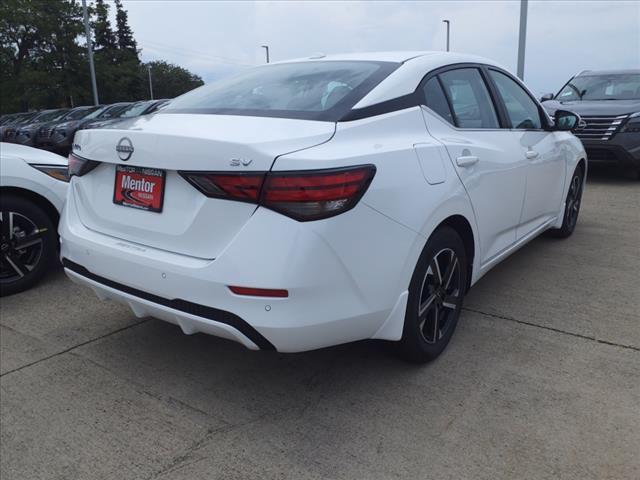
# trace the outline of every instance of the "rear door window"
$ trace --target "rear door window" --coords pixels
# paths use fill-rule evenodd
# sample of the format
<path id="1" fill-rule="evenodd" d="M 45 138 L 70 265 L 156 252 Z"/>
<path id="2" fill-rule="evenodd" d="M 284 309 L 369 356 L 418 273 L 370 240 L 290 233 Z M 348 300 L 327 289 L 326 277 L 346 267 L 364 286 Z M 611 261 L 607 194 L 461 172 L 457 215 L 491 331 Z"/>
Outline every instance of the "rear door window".
<path id="1" fill-rule="evenodd" d="M 444 72 L 439 75 L 447 96 L 452 107 L 455 123 L 459 128 L 478 129 L 498 129 L 499 125 L 497 114 L 485 83 L 478 69 L 474 68 L 462 68 Z"/>
<path id="2" fill-rule="evenodd" d="M 453 117 L 443 90 L 437 77 L 433 77 L 425 83 L 423 90 L 425 105 L 438 114 L 444 119 L 451 124 L 455 124 Z"/>

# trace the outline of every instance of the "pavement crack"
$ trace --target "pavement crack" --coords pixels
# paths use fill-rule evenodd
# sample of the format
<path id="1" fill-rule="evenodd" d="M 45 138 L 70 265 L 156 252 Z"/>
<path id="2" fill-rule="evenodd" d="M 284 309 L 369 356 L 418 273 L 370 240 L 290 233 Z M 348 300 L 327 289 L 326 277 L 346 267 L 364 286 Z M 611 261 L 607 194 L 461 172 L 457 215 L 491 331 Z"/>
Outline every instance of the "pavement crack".
<path id="1" fill-rule="evenodd" d="M 597 338 L 593 336 L 586 335 L 568 331 L 552 327 L 542 325 L 502 315 L 490 313 L 475 309 L 466 307 L 463 307 L 463 310 L 498 319 L 510 321 L 516 323 L 533 327 L 566 335 L 606 345 L 613 346 L 638 352 L 640 352 L 640 347 L 629 345 L 621 344 Z"/>
<path id="2" fill-rule="evenodd" d="M 137 381 L 126 376 L 122 376 L 121 372 L 116 371 L 96 361 L 77 352 L 70 351 L 69 353 L 77 358 L 87 362 L 100 369 L 118 378 L 123 380 L 136 387 L 138 391 L 158 401 L 171 405 L 176 405 L 205 418 L 210 419 L 223 424 L 223 427 L 231 425 L 228 421 L 211 414 L 188 403 L 170 395 L 163 396 L 152 391 L 145 385 Z"/>
<path id="3" fill-rule="evenodd" d="M 76 349 L 103 339 L 121 332 L 138 326 L 150 320 L 150 317 L 142 320 L 91 339 L 85 341 L 37 360 L 0 374 L 0 378 L 4 377 L 8 375 L 22 370 L 67 353 L 71 352 Z"/>
<path id="4" fill-rule="evenodd" d="M 147 480 L 154 480 L 176 472 L 204 459 L 202 458 L 193 458 L 197 451 L 207 445 L 216 435 L 228 433 L 232 431 L 258 422 L 269 416 L 269 413 L 265 413 L 247 421 L 234 424 L 223 425 L 215 428 L 209 428 L 200 439 L 196 440 L 190 445 L 180 454 L 172 458 L 169 463 L 151 475 Z"/>

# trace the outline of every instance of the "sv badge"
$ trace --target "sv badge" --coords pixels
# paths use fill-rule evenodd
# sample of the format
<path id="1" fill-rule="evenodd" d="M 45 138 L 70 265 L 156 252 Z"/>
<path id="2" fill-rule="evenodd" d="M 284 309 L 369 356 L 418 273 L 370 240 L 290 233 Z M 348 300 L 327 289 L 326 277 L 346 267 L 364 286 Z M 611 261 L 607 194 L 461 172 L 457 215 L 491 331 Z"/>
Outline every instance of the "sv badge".
<path id="1" fill-rule="evenodd" d="M 233 167 L 237 167 L 242 166 L 246 167 L 250 165 L 251 164 L 253 160 L 251 159 L 239 159 L 235 158 L 230 161 L 230 166 Z"/>

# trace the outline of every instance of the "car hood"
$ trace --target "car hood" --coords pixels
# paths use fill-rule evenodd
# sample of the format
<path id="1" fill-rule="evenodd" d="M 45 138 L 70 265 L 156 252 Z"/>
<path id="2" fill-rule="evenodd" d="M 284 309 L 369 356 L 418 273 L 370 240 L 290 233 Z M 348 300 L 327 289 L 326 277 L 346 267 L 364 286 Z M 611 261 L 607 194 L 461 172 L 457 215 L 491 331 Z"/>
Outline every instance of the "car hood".
<path id="1" fill-rule="evenodd" d="M 620 100 L 564 101 L 551 100 L 541 103 L 550 114 L 554 114 L 556 110 L 560 109 L 571 111 L 583 116 L 614 116 L 640 112 L 640 99 L 636 100 Z"/>
<path id="2" fill-rule="evenodd" d="M 30 164 L 54 165 L 67 166 L 67 158 L 55 154 L 47 151 L 34 148 L 18 144 L 8 143 L 0 143 L 0 158 L 2 162 L 11 161 L 22 160 Z"/>

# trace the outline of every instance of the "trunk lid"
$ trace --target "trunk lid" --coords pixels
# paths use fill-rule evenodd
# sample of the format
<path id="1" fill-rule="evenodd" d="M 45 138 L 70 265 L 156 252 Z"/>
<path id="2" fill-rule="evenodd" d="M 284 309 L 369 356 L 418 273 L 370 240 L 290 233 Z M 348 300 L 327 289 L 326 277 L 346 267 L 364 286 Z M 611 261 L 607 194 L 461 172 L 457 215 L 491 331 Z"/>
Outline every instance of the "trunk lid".
<path id="1" fill-rule="evenodd" d="M 73 178 L 72 188 L 81 222 L 92 230 L 135 243 L 200 258 L 215 259 L 247 221 L 256 209 L 255 204 L 206 197 L 179 175 L 178 170 L 235 173 L 268 171 L 277 156 L 317 145 L 327 141 L 334 135 L 335 123 L 292 119 L 196 114 L 157 114 L 119 122 L 103 129 L 77 131 L 72 152 L 80 157 L 101 162 L 97 168 L 84 176 Z M 161 212 L 144 211 L 113 203 L 117 165 L 163 170 L 165 174 L 164 197 Z M 129 139 L 121 143 L 133 146 L 133 151 L 126 161 L 127 151 L 117 152 L 116 147 L 123 138 Z"/>

